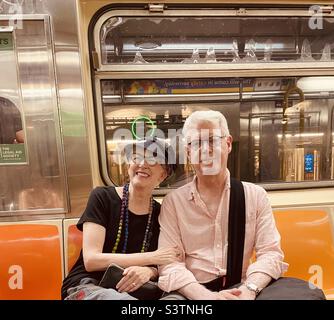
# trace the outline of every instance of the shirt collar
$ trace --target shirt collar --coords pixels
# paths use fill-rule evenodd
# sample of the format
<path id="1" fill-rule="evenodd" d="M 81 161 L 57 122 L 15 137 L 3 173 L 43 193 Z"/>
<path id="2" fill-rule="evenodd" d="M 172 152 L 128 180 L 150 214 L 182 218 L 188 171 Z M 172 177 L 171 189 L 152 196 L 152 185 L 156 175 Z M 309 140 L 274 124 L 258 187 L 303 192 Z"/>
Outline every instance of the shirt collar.
<path id="1" fill-rule="evenodd" d="M 199 197 L 200 197 L 198 192 L 196 184 L 197 184 L 197 176 L 195 175 L 193 179 L 190 183 L 190 187 L 189 191 L 188 198 L 189 201 L 194 200 L 196 201 L 196 198 Z M 230 189 L 230 173 L 228 169 L 226 169 L 226 180 L 225 184 L 224 189 Z"/>

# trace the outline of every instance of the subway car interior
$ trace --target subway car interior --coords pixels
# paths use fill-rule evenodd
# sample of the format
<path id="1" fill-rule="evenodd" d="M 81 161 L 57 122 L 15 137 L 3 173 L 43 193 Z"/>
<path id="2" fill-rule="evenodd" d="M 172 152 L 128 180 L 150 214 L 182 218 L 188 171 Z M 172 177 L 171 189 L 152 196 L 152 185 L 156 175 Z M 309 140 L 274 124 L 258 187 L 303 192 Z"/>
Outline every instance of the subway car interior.
<path id="1" fill-rule="evenodd" d="M 234 142 L 227 165 L 232 177 L 260 185 L 268 192 L 286 261 L 290 266 L 286 275 L 309 281 L 323 290 L 327 299 L 334 299 L 334 8 L 333 1 L 321 0 L 176 1 L 163 0 L 156 2 L 141 0 L 124 1 L 88 0 L 0 1 L 0 252 L 0 300 L 59 300 L 62 281 L 75 262 L 82 248 L 82 234 L 75 225 L 85 209 L 90 191 L 96 186 L 111 185 L 121 186 L 129 180 L 127 170 L 118 151 L 127 140 L 136 140 L 136 126 L 143 124 L 144 135 L 157 135 L 181 145 L 180 133 L 186 118 L 196 110 L 214 110 L 224 113 Z M 167 193 L 191 181 L 195 173 L 187 160 L 179 164 L 174 175 L 154 191 L 154 197 L 161 202 Z M 123 140 L 122 131 L 133 133 Z"/>

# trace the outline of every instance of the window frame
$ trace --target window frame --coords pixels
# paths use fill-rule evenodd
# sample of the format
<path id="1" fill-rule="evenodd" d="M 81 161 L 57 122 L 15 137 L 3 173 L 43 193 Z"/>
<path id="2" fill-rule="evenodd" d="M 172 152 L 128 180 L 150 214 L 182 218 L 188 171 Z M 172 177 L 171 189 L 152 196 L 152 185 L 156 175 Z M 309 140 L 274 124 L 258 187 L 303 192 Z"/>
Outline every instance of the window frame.
<path id="1" fill-rule="evenodd" d="M 122 7 L 108 6 L 97 12 L 91 21 L 88 34 L 90 61 L 95 117 L 95 121 L 98 143 L 100 175 L 104 183 L 108 185 L 114 185 L 108 173 L 104 119 L 101 82 L 103 80 L 169 79 L 176 78 L 185 78 L 189 79 L 196 78 L 250 78 L 250 73 L 252 78 L 273 77 L 334 76 L 334 61 L 328 62 L 298 62 L 298 64 L 284 63 L 266 64 L 261 63 L 223 64 L 178 64 L 174 63 L 166 64 L 121 64 L 103 65 L 101 61 L 100 30 L 107 19 L 118 16 L 131 17 L 182 17 L 186 16 L 205 17 L 209 16 L 220 17 L 290 17 L 311 17 L 309 7 L 305 6 L 263 7 L 262 9 L 254 7 L 237 9 L 220 6 L 213 11 L 209 7 L 202 10 L 195 6 L 180 7 L 171 4 L 162 12 L 150 12 L 145 5 L 136 5 L 127 9 L 125 5 Z M 330 187 L 334 185 L 334 181 L 325 180 L 323 181 L 280 182 L 274 183 L 255 183 L 269 190 L 282 190 Z M 123 98 L 120 94 L 109 97 L 120 104 Z M 154 195 L 164 195 L 168 189 L 160 189 L 154 191 Z M 166 95 L 156 95 L 156 98 L 167 102 L 170 97 Z M 334 10 L 324 13 L 324 17 L 334 18 Z M 245 96 L 252 97 L 252 93 L 245 93 Z M 236 99 L 235 95 L 230 99 Z M 217 95 L 217 99 L 221 98 Z"/>

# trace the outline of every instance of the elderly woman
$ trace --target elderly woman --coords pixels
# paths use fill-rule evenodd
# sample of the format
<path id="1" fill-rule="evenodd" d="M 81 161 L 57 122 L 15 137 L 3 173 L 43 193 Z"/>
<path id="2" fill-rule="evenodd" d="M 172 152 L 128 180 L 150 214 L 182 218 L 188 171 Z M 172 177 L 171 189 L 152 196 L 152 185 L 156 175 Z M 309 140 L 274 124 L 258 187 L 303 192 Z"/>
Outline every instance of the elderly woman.
<path id="1" fill-rule="evenodd" d="M 171 150 L 159 140 L 153 139 L 138 142 L 134 145 L 125 146 L 125 150 L 128 161 L 128 171 L 130 182 L 122 187 L 98 187 L 93 190 L 89 198 L 87 206 L 77 225 L 78 229 L 83 231 L 83 249 L 76 263 L 62 284 L 62 298 L 69 300 L 79 300 L 83 299 L 92 300 L 131 300 L 136 299 L 130 294 L 148 281 L 157 279 L 158 274 L 157 269 L 151 265 L 168 264 L 178 259 L 179 254 L 177 249 L 171 247 L 157 250 L 159 230 L 158 218 L 160 210 L 160 204 L 152 199 L 152 191 L 174 171 L 174 165 L 169 165 L 167 160 Z M 125 268 L 122 278 L 114 289 L 106 289 L 98 285 L 107 267 L 113 263 Z"/>

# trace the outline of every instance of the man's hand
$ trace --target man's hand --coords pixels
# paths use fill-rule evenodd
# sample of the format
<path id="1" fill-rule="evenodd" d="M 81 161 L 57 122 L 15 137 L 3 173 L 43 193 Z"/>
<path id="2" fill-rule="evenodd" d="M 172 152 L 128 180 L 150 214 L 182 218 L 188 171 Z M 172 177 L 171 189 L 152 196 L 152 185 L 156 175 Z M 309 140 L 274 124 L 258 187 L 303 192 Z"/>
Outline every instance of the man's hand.
<path id="1" fill-rule="evenodd" d="M 245 285 L 242 285 L 238 288 L 241 292 L 240 296 L 239 294 L 239 299 L 242 300 L 255 300 L 256 296 L 256 294 L 255 292 L 248 289 Z"/>

